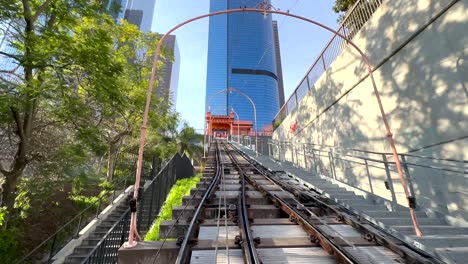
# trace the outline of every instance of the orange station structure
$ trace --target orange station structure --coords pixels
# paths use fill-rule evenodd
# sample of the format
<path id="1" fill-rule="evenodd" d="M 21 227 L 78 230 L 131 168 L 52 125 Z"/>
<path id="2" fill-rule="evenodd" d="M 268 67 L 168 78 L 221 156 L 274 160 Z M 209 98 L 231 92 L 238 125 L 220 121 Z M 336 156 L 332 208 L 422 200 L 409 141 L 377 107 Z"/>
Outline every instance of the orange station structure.
<path id="1" fill-rule="evenodd" d="M 254 133 L 253 128 L 252 121 L 248 121 L 236 120 L 234 118 L 234 112 L 231 111 L 229 115 L 212 115 L 211 112 L 207 112 L 205 118 L 206 116 L 207 128 L 207 135 L 221 138 L 225 138 L 229 135 L 250 135 Z"/>

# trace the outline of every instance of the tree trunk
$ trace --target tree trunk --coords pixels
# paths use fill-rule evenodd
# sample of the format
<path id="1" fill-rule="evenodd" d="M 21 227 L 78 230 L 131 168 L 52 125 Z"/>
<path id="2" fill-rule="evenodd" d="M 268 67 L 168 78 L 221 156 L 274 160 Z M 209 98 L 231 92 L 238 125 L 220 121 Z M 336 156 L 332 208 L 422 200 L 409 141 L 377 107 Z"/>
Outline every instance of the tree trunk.
<path id="1" fill-rule="evenodd" d="M 111 144 L 109 145 L 108 154 L 108 160 L 107 169 L 108 167 L 107 174 L 107 180 L 110 181 L 113 179 L 114 170 L 116 154 L 116 148 L 115 144 Z"/>
<path id="2" fill-rule="evenodd" d="M 10 216 L 14 215 L 14 204 L 16 196 L 16 187 L 19 179 L 23 171 L 19 171 L 14 173 L 8 173 L 6 176 L 5 174 L 6 178 L 4 185 L 3 184 L 2 197 L 2 206 L 6 207 L 8 211 L 8 218 L 10 218 Z"/>
<path id="3" fill-rule="evenodd" d="M 102 171 L 104 156 L 104 155 L 100 157 L 98 162 L 98 166 L 96 170 L 96 175 L 100 175 Z"/>

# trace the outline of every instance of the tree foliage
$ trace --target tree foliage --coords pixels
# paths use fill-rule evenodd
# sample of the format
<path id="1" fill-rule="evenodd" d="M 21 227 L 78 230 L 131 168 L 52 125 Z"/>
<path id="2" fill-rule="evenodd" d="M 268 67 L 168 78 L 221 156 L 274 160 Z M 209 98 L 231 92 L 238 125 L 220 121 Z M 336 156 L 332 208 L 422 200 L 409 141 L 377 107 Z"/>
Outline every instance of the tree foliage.
<path id="1" fill-rule="evenodd" d="M 150 60 L 159 36 L 155 34 L 143 34 L 136 27 L 125 22 L 117 23 L 106 13 L 100 1 L 69 0 L 5 0 L 0 11 L 1 26 L 8 28 L 7 46 L 11 47 L 10 52 L 0 51 L 0 59 L 9 61 L 15 66 L 13 70 L 1 70 L 0 75 L 0 145 L 5 150 L 0 161 L 0 173 L 3 177 L 1 203 L 12 216 L 17 214 L 14 206 L 18 193 L 18 187 L 23 176 L 30 178 L 44 177 L 53 182 L 64 176 L 75 177 L 83 168 L 92 166 L 92 161 L 107 156 L 112 167 L 112 159 L 123 144 L 130 144 L 137 139 L 151 68 Z M 158 134 L 164 129 L 164 122 L 168 117 L 169 104 L 154 96 L 150 120 L 150 132 Z M 163 52 L 162 57 L 169 59 L 169 55 Z"/>
<path id="2" fill-rule="evenodd" d="M 103 172 L 111 181 L 115 158 L 119 152 L 136 150 L 151 71 L 153 51 L 161 36 L 153 33 L 144 34 L 136 27 L 124 21 L 116 22 L 103 7 L 103 2 L 94 0 L 3 0 L 0 12 L 0 38 L 7 36 L 0 51 L 0 66 L 0 184 L 0 226 L 3 230 L 5 244 L 0 246 L 0 251 L 22 254 L 18 247 L 22 242 L 21 230 L 26 230 L 24 218 L 36 216 L 45 208 L 54 210 L 54 225 L 60 225 L 57 215 L 70 216 L 68 212 L 60 213 L 59 199 L 71 197 L 87 204 L 95 193 L 106 188 L 96 188 L 97 183 L 103 180 Z M 177 113 L 172 113 L 167 98 L 157 98 L 156 91 L 153 95 L 148 126 L 148 142 L 145 153 L 156 154 L 162 158 L 172 156 L 176 150 L 187 153 L 195 153 L 189 142 L 194 135 L 193 130 L 186 125 L 178 131 L 179 119 Z M 81 181 L 91 181 L 95 188 L 87 191 Z M 163 48 L 161 57 L 166 60 L 172 59 L 172 55 Z M 71 188 L 79 182 L 81 188 Z M 158 66 L 158 71 L 163 67 L 162 62 Z"/>
<path id="3" fill-rule="evenodd" d="M 345 13 L 358 1 L 356 0 L 335 0 L 335 4 L 333 7 L 333 11 L 336 13 Z"/>

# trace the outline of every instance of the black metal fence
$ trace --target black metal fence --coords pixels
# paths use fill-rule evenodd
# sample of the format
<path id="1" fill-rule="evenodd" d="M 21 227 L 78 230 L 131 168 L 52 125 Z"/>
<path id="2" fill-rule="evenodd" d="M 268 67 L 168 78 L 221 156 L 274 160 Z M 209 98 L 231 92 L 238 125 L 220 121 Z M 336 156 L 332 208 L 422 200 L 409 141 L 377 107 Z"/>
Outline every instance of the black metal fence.
<path id="1" fill-rule="evenodd" d="M 171 159 L 157 174 L 155 169 L 151 174 L 154 178 L 145 184 L 143 194 L 138 206 L 138 212 L 137 225 L 140 236 L 144 236 L 156 218 L 171 188 L 177 180 L 189 177 L 194 175 L 194 169 L 190 161 L 185 155 L 180 156 L 177 152 Z M 82 263 L 117 263 L 118 250 L 124 242 L 128 240 L 128 236 L 130 217 L 130 209 L 128 209 L 116 222 L 106 234 L 99 242 L 96 247 L 87 257 Z"/>

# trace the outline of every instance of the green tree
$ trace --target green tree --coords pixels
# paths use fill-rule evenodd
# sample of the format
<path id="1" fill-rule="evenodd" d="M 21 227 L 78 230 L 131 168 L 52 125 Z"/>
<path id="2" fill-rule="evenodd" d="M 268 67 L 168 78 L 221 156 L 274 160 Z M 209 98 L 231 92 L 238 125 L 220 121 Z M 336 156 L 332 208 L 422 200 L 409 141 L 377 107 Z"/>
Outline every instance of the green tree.
<path id="1" fill-rule="evenodd" d="M 345 13 L 358 1 L 356 0 L 335 0 L 335 4 L 333 7 L 333 11 L 336 13 Z"/>
<path id="2" fill-rule="evenodd" d="M 114 41 L 108 32 L 104 30 L 115 22 L 104 12 L 100 1 L 70 0 L 4 0 L 0 12 L 0 21 L 9 24 L 11 34 L 7 40 L 9 45 L 14 48 L 14 53 L 0 52 L 1 57 L 12 60 L 17 66 L 16 71 L 2 72 L 0 80 L 0 118 L 1 144 L 6 150 L 6 158 L 0 162 L 0 172 L 5 179 L 2 189 L 1 205 L 6 207 L 9 214 L 14 214 L 14 206 L 18 184 L 26 168 L 35 161 L 50 161 L 52 156 L 56 155 L 66 143 L 91 142 L 94 135 L 83 120 L 89 119 L 89 108 L 82 108 L 82 102 L 119 104 L 122 100 L 116 84 L 116 79 L 122 71 L 124 63 L 113 60 Z M 91 151 L 99 151 L 100 147 L 93 144 L 83 144 L 82 149 L 89 147 Z"/>

